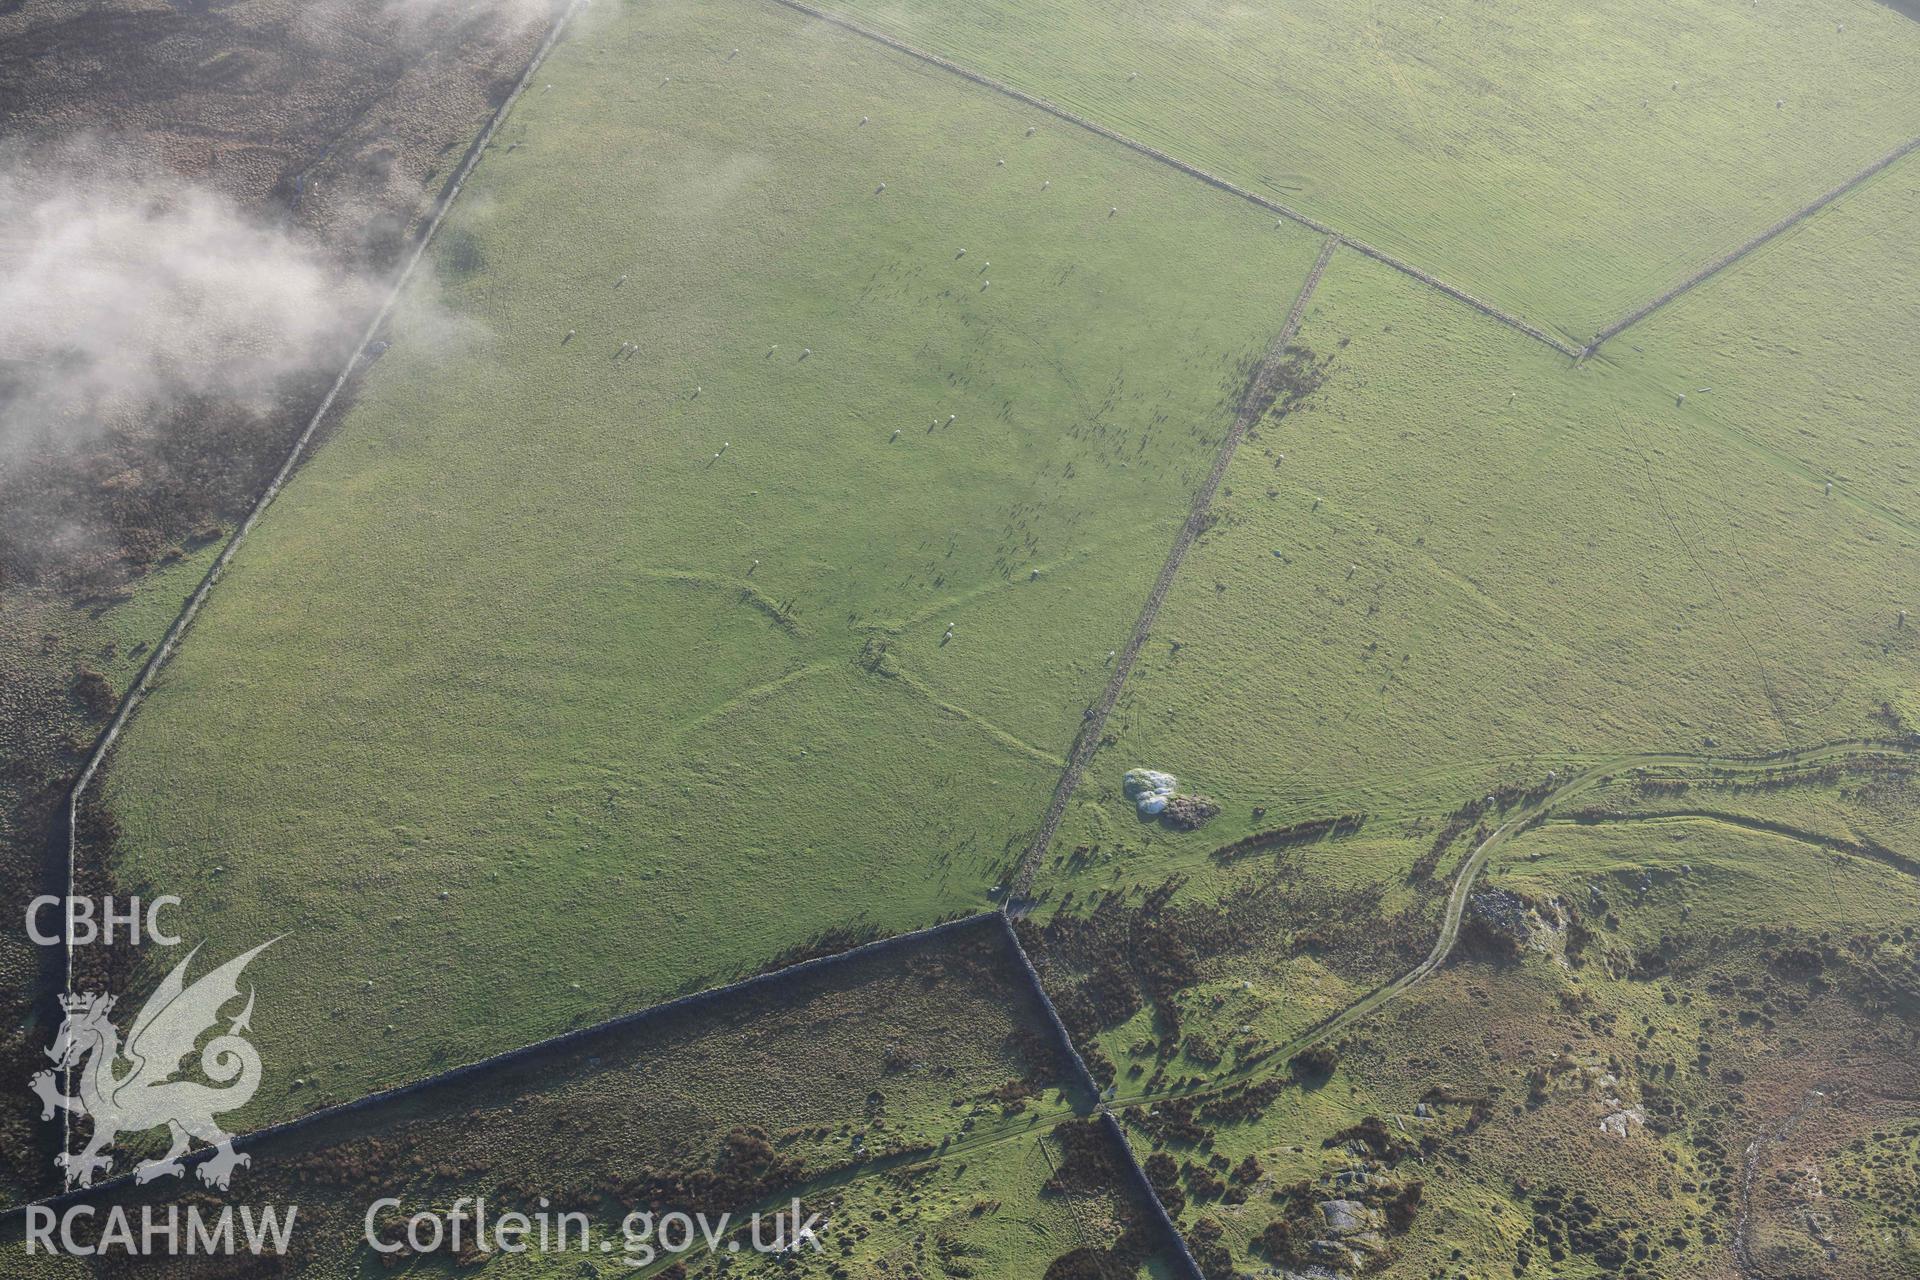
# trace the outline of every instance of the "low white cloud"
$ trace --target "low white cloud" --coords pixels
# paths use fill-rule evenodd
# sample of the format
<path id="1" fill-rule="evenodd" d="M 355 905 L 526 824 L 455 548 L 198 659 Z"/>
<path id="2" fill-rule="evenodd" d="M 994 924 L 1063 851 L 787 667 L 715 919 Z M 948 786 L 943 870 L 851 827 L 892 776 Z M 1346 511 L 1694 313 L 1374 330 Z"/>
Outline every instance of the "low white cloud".
<path id="1" fill-rule="evenodd" d="M 289 232 L 246 216 L 222 195 L 170 176 L 132 173 L 103 146 L 65 148 L 55 159 L 0 151 L 0 459 L 85 441 L 107 426 L 137 427 L 192 397 L 211 396 L 242 405 L 263 406 L 289 376 L 337 364 L 375 294 L 372 283 L 349 275 Z"/>

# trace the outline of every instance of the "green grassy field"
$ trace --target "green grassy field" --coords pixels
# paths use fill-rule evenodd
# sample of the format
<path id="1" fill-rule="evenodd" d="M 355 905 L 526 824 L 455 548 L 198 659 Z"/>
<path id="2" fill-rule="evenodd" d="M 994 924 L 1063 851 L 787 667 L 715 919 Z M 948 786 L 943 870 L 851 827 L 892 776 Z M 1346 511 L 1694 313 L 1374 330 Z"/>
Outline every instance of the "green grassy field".
<path id="1" fill-rule="evenodd" d="M 254 1106 L 259 1119 L 402 1080 L 752 970 L 825 930 L 902 930 L 984 906 L 1031 826 L 1225 429 L 1250 363 L 1277 332 L 1319 245 L 1239 202 L 850 35 L 744 0 L 593 11 L 558 49 L 462 197 L 351 411 L 245 547 L 119 749 L 107 794 L 122 829 L 116 873 L 184 896 L 184 929 L 218 955 L 286 934 L 260 964 L 262 1044 L 328 1064 L 321 1087 L 296 1095 L 276 1072 Z"/>
<path id="2" fill-rule="evenodd" d="M 1355 6 L 1318 0 L 1282 5 L 1190 0 L 1174 5 L 924 0 L 827 0 L 821 5 L 1005 81 L 1310 214 L 1579 341 L 1920 133 L 1920 83 L 1912 74 L 1920 25 L 1873 0 L 1833 0 L 1811 5 L 1684 0 L 1651 8 L 1629 0 L 1544 4 L 1510 0 L 1467 8 L 1416 0 Z"/>
<path id="3" fill-rule="evenodd" d="M 1910 232 L 1909 212 L 1920 197 L 1920 165 L 1908 158 L 1745 261 L 1672 304 L 1601 350 L 1601 359 L 1647 378 L 1674 397 L 1685 395 L 1690 428 L 1718 432 L 1824 494 L 1826 481 L 1834 482 L 1832 498 L 1881 516 L 1891 528 L 1920 531 L 1920 390 L 1908 374 L 1920 305 L 1912 289 L 1887 286 L 1920 273 L 1920 250 Z M 1910 575 L 1888 583 L 1891 590 L 1912 589 Z M 1920 704 L 1904 699 L 1909 714 L 1920 719 Z"/>
<path id="4" fill-rule="evenodd" d="M 117 891 L 180 895 L 173 922 L 212 962 L 276 937 L 252 971 L 265 1085 L 228 1123 L 242 1131 L 856 941 L 994 907 L 1012 876 L 1265 352 L 1322 249 L 1321 236 L 1042 111 L 771 0 L 669 0 L 585 8 L 494 137 L 339 416 L 234 561 L 101 775 L 103 857 Z M 1040 866 L 1020 928 L 1051 995 L 1209 1274 L 1336 1260 L 1351 1274 L 1707 1280 L 1732 1268 L 1740 1150 L 1830 1079 L 1851 1092 L 1810 1121 L 1806 1163 L 1769 1170 L 1752 1237 L 1804 1268 L 1828 1246 L 1798 1228 L 1816 1176 L 1857 1199 L 1910 1186 L 1917 817 L 1908 747 L 1920 710 L 1913 472 L 1914 156 L 1578 362 L 1345 245 L 1307 301 L 1278 409 L 1246 432 Z M 823 4 L 1301 209 L 1576 341 L 1920 131 L 1920 27 L 1874 0 L 1782 4 L 1246 6 L 821 0 Z M 850 1229 L 827 1259 L 689 1263 L 695 1276 L 1161 1277 L 1121 1168 L 1095 1144 L 996 925 L 725 1001 L 279 1147 L 240 1193 L 315 1195 L 314 1275 L 374 1275 L 353 1202 L 372 1186 L 429 1206 L 477 1191 L 520 1200 L 547 1184 L 607 1222 L 615 1203 L 710 1191 L 733 1209 L 809 1196 Z M 215 551 L 207 545 L 150 574 L 135 597 L 43 642 L 124 688 Z M 1909 1261 L 1908 1218 L 1842 1206 L 1831 1220 L 1852 1267 Z M 1198 830 L 1141 818 L 1121 778 L 1158 768 L 1219 808 Z M 1485 858 L 1456 948 L 1419 987 L 1388 986 L 1454 933 L 1448 886 Z M 496 1259 L 489 1275 L 629 1274 L 616 1259 Z M 1353 1197 L 1364 1229 L 1315 1254 L 1307 1237 L 1329 1197 Z"/>
<path id="5" fill-rule="evenodd" d="M 1215 507 L 1217 522 L 1190 554 L 1057 838 L 1041 883 L 1058 891 L 1154 881 L 1249 832 L 1345 813 L 1376 814 L 1369 829 L 1389 837 L 1415 814 L 1443 814 L 1500 784 L 1538 785 L 1550 771 L 1624 752 L 1763 753 L 1794 745 L 1886 733 L 1880 704 L 1906 697 L 1920 645 L 1894 614 L 1917 538 L 1872 508 L 1826 500 L 1804 475 L 1723 432 L 1700 427 L 1659 385 L 1610 364 L 1574 365 L 1385 269 L 1343 250 L 1321 281 L 1296 342 L 1329 361 L 1325 384 L 1299 410 L 1263 424 L 1238 452 Z M 1129 767 L 1164 769 L 1224 812 L 1198 833 L 1139 819 L 1120 785 Z"/>

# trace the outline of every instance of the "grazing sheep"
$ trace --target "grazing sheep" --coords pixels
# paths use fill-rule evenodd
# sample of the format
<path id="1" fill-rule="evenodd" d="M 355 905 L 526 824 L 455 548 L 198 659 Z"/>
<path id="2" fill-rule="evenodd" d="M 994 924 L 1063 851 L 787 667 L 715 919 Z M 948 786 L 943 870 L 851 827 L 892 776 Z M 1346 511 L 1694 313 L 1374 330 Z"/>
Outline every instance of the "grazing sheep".
<path id="1" fill-rule="evenodd" d="M 577 330 L 569 329 L 563 339 L 563 345 L 571 341 L 576 336 Z"/>
<path id="2" fill-rule="evenodd" d="M 967 251 L 963 248 L 960 248 L 955 256 L 956 260 L 965 257 Z"/>
<path id="3" fill-rule="evenodd" d="M 869 117 L 866 116 L 862 116 L 859 123 L 859 127 L 865 127 L 869 122 Z"/>
<path id="4" fill-rule="evenodd" d="M 803 361 L 809 358 L 811 354 L 811 348 L 804 348 L 799 358 L 799 359 Z"/>
<path id="5" fill-rule="evenodd" d="M 1117 206 L 1110 208 L 1108 217 L 1110 219 L 1117 215 Z"/>
<path id="6" fill-rule="evenodd" d="M 1027 128 L 1025 136 L 1029 137 L 1033 136 L 1036 131 L 1035 127 L 1031 126 Z"/>
<path id="7" fill-rule="evenodd" d="M 617 280 L 614 287 L 617 288 L 624 286 L 628 279 L 627 274 L 622 274 Z"/>
<path id="8" fill-rule="evenodd" d="M 887 185 L 884 181 L 878 184 L 875 190 L 875 195 L 882 193 L 887 189 Z"/>

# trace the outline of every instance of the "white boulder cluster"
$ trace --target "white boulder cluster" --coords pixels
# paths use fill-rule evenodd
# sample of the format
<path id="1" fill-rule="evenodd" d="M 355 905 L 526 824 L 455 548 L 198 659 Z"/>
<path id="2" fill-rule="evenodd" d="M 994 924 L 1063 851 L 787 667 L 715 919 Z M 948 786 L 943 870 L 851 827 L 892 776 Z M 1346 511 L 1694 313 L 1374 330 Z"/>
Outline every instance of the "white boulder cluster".
<path id="1" fill-rule="evenodd" d="M 1163 813 L 1174 794 L 1177 783 L 1173 775 L 1155 770 L 1135 768 L 1128 771 L 1123 777 L 1123 793 L 1134 802 L 1141 816 L 1154 817 Z"/>

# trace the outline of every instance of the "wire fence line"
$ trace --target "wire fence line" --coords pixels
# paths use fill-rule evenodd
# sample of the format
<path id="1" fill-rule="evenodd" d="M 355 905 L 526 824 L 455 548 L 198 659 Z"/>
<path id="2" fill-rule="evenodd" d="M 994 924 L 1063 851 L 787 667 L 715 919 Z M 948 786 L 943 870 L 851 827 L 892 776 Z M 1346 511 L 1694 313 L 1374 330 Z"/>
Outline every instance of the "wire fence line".
<path id="1" fill-rule="evenodd" d="M 1896 148 L 1844 182 L 1726 253 L 1719 256 L 1670 289 L 1603 329 L 1578 353 L 1581 358 L 1592 355 L 1607 341 L 1739 261 L 1807 219 L 1920 148 L 1920 138 L 1914 138 Z"/>
<path id="2" fill-rule="evenodd" d="M 590 0 L 568 0 L 512 90 L 494 112 L 442 192 L 378 310 L 366 326 L 346 362 L 276 472 L 187 599 L 116 708 L 115 713 L 95 743 L 68 795 L 64 809 L 66 853 L 63 881 L 56 887 L 63 902 L 72 897 L 78 858 L 78 819 L 81 800 L 130 718 L 152 687 L 153 681 L 253 528 L 294 472 L 343 389 L 362 365 L 366 350 L 391 315 L 445 217 L 497 131 L 571 21 Z M 64 936 L 63 992 L 72 995 L 75 967 L 70 928 Z M 62 1151 L 71 1150 L 72 1114 L 62 1111 Z M 72 1067 L 63 1072 L 62 1087 L 71 1093 Z"/>
<path id="3" fill-rule="evenodd" d="M 1204 1280 L 1203 1272 L 1177 1225 L 1154 1188 L 1121 1125 L 1108 1108 L 1100 1090 L 1020 939 L 1011 917 L 1004 911 L 997 913 L 1008 942 L 1053 1031 L 1064 1060 L 1092 1102 L 1109 1141 L 1116 1145 L 1137 1195 L 1148 1208 L 1190 1280 Z"/>
<path id="4" fill-rule="evenodd" d="M 1161 606 L 1187 554 L 1206 525 L 1210 508 L 1240 442 L 1254 423 L 1270 407 L 1272 384 L 1304 315 L 1305 309 L 1341 238 L 1330 232 L 1282 327 L 1250 377 L 1233 422 L 1215 458 L 1210 473 L 1194 496 L 1191 509 L 1115 663 L 1115 668 L 1097 703 L 1087 711 L 1041 824 L 1010 880 L 1006 902 L 1011 910 L 1026 903 L 1038 865 L 1052 841 L 1071 798 L 1100 743 L 1107 720 L 1153 626 Z"/>
<path id="5" fill-rule="evenodd" d="M 357 1115 L 446 1092 L 493 1071 L 535 1063 L 588 1045 L 603 1038 L 750 994 L 784 986 L 805 977 L 863 961 L 870 961 L 968 931 L 990 928 L 1005 945 L 1042 1012 L 1073 1085 L 1083 1091 L 1110 1141 L 1115 1142 L 1136 1194 L 1165 1234 L 1167 1243 L 1191 1280 L 1204 1278 L 1180 1231 L 1160 1200 L 1117 1120 L 1106 1110 L 1098 1088 L 1005 910 L 989 910 L 881 939 L 731 983 L 693 993 L 467 1063 L 432 1076 L 368 1094 L 235 1136 L 230 1143 L 236 1150 L 295 1135 Z M 117 1193 L 137 1185 L 137 1168 L 89 1187 L 72 1189 L 0 1212 L 0 1221 L 23 1219 L 31 1208 L 61 1209 Z M 181 1156 L 182 1167 L 197 1166 L 215 1153 L 207 1146 Z"/>
<path id="6" fill-rule="evenodd" d="M 903 950 L 972 928 L 987 928 L 993 919 L 1004 919 L 999 911 L 983 911 L 919 929 L 864 943 L 848 949 L 675 998 L 494 1054 L 426 1077 L 306 1113 L 234 1136 L 231 1143 L 237 1148 L 293 1134 L 375 1108 L 428 1096 L 468 1081 L 479 1074 L 528 1063 L 585 1045 L 599 1038 L 788 983 L 833 968 Z M 130 1171 L 87 1188 L 73 1189 L 0 1212 L 0 1220 L 23 1213 L 34 1205 L 58 1207 L 132 1186 L 137 1172 Z M 202 1147 L 179 1157 L 188 1168 L 212 1156 L 214 1148 Z"/>
<path id="7" fill-rule="evenodd" d="M 1438 290 L 1570 358 L 1579 356 L 1582 349 L 1466 290 L 1282 202 L 1239 185 L 1208 170 L 1059 105 L 939 55 L 800 0 L 770 0 L 776 4 L 830 24 L 941 69 L 1048 114 L 1320 234 L 1331 237 L 1370 258 Z"/>
<path id="8" fill-rule="evenodd" d="M 1200 1277 L 1199 1265 L 1143 1169 L 1117 1117 L 1106 1104 L 1008 915 L 1030 890 L 1038 858 L 1049 844 L 1177 570 L 1196 538 L 1237 446 L 1253 420 L 1249 410 L 1277 369 L 1325 268 L 1340 244 L 1401 272 L 1572 358 L 1593 354 L 1601 344 L 1834 202 L 1920 147 L 1915 138 L 1602 331 L 1581 349 L 1425 271 L 1268 197 L 1252 192 L 1172 155 L 951 61 L 795 0 L 773 2 L 852 32 L 1050 114 L 1324 235 L 1327 239 L 1280 333 L 1257 368 L 1242 406 L 1105 692 L 1080 734 L 1042 831 L 1024 859 L 1002 908 L 897 935 L 730 984 L 718 986 L 481 1059 L 439 1074 L 255 1130 L 235 1142 L 252 1142 L 285 1135 L 449 1087 L 485 1071 L 555 1053 L 602 1035 L 698 1008 L 840 964 L 887 953 L 978 925 L 991 915 L 998 921 L 1076 1081 L 1087 1092 L 1137 1186 L 1189 1274 Z M 366 349 L 387 321 L 445 217 L 504 120 L 585 0 L 571 0 L 444 190 L 383 303 L 274 476 L 185 602 L 96 742 L 67 798 L 65 892 L 70 897 L 76 874 L 79 804 L 119 736 L 241 545 L 296 469 L 343 389 L 363 364 Z M 55 1205 L 124 1187 L 134 1178 L 131 1174 L 34 1203 Z M 65 947 L 64 987 L 71 993 L 75 970 L 71 939 Z M 63 1117 L 63 1150 L 71 1148 L 71 1114 Z M 186 1158 L 191 1164 L 211 1153 L 204 1149 Z"/>

